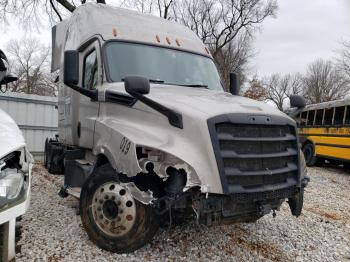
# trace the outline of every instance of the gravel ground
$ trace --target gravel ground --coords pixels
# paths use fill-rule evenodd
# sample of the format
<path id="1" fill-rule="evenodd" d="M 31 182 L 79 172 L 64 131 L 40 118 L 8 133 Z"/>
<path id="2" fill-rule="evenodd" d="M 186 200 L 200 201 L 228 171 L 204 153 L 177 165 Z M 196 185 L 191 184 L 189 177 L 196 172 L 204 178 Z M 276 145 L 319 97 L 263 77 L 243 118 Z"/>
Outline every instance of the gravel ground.
<path id="1" fill-rule="evenodd" d="M 100 249 L 90 242 L 83 228 L 77 212 L 78 201 L 71 197 L 62 200 L 57 193 L 63 181 L 63 177 L 50 175 L 39 165 L 34 166 L 31 207 L 23 219 L 23 233 L 20 243 L 22 251 L 17 256 L 17 261 L 139 261 L 250 261 L 264 260 L 269 261 L 350 261 L 350 173 L 340 169 L 326 168 L 309 168 L 311 182 L 306 190 L 303 215 L 297 219 L 292 217 L 286 203 L 274 219 L 271 214 L 264 217 L 254 224 L 240 224 L 207 228 L 193 224 L 178 227 L 168 230 L 161 229 L 152 243 L 132 254 L 124 255 L 113 254 Z"/>

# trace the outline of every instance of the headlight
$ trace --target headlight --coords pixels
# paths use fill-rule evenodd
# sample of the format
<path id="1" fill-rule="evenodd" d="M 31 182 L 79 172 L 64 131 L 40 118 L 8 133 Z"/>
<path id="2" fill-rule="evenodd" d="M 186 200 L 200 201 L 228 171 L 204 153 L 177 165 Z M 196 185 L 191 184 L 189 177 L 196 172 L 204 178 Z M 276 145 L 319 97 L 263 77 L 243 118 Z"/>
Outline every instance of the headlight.
<path id="1" fill-rule="evenodd" d="M 24 177 L 22 173 L 16 169 L 8 169 L 10 168 L 3 170 L 0 172 L 0 198 L 5 198 L 9 200 L 10 200 L 14 199 L 18 197 L 23 187 L 24 181 Z"/>

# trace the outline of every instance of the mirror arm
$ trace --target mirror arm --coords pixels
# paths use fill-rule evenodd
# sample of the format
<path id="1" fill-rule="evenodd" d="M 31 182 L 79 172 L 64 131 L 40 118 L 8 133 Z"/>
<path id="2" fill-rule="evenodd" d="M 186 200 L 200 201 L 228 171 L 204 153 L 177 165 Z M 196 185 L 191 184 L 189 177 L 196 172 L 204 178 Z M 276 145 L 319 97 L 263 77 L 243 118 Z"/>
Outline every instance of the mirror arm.
<path id="1" fill-rule="evenodd" d="M 173 110 L 158 103 L 154 101 L 143 95 L 136 92 L 129 91 L 130 96 L 131 95 L 145 104 L 155 110 L 167 117 L 171 125 L 180 129 L 183 129 L 183 122 L 182 115 Z"/>
<path id="2" fill-rule="evenodd" d="M 92 101 L 97 101 L 98 99 L 98 91 L 96 90 L 88 90 L 84 88 L 74 85 L 69 85 L 69 87 L 78 92 L 90 98 L 91 98 Z"/>
<path id="3" fill-rule="evenodd" d="M 297 115 L 301 112 L 303 108 L 294 108 L 296 109 L 292 109 L 288 114 L 289 116 L 293 118 L 297 117 Z"/>

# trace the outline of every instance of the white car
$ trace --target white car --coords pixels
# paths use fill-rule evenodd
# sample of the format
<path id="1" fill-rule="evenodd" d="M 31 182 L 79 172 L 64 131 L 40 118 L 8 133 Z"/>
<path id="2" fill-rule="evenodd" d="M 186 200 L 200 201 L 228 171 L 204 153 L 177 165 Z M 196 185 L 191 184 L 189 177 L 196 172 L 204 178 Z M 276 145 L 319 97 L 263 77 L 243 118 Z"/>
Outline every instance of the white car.
<path id="1" fill-rule="evenodd" d="M 11 117 L 7 115 L 4 111 L 0 110 L 0 189 L 0 236 L 1 234 L 3 244 L 0 251 L 2 257 L 2 261 L 7 261 L 13 259 L 15 256 L 15 229 L 16 219 L 24 214 L 28 210 L 30 199 L 30 194 L 31 172 L 33 160 L 32 156 L 28 151 L 22 134 L 18 127 Z"/>
<path id="2" fill-rule="evenodd" d="M 9 261 L 15 258 L 15 233 L 16 219 L 24 214 L 28 210 L 30 199 L 30 190 L 31 172 L 33 161 L 32 156 L 27 149 L 25 141 L 22 133 L 14 121 L 10 116 L 0 109 L 0 261 Z M 7 61 L 6 57 L 0 49 L 0 84 L 6 84 L 17 78 L 6 75 L 7 69 L 4 62 Z"/>

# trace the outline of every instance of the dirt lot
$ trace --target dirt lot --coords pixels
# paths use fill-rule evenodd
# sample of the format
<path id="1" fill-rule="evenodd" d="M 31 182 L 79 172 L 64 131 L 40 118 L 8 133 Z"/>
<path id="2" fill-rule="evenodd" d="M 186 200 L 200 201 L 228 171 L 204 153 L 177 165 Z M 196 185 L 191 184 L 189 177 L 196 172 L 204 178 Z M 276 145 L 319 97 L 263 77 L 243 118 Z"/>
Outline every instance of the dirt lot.
<path id="1" fill-rule="evenodd" d="M 36 165 L 34 169 L 31 206 L 30 210 L 23 219 L 23 233 L 20 243 L 22 252 L 17 255 L 17 261 L 124 261 L 166 261 L 254 261 L 258 260 L 277 261 L 350 261 L 350 173 L 341 169 L 329 168 L 309 168 L 311 182 L 306 190 L 304 211 L 302 216 L 297 219 L 292 217 L 286 203 L 275 219 L 270 214 L 254 224 L 241 224 L 208 228 L 192 224 L 167 230 L 160 230 L 152 243 L 132 254 L 126 255 L 111 254 L 96 247 L 88 238 L 82 227 L 80 218 L 77 214 L 78 201 L 71 197 L 62 200 L 57 194 L 64 177 L 49 175 L 40 165 Z"/>

